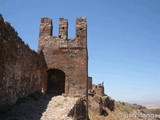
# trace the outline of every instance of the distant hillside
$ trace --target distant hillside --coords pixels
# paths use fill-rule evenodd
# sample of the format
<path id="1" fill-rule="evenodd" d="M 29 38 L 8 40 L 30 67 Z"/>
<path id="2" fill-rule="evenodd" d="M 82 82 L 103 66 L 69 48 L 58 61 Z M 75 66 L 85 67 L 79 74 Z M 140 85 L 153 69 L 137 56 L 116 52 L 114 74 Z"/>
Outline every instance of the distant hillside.
<path id="1" fill-rule="evenodd" d="M 160 104 L 145 104 L 142 106 L 144 106 L 148 109 L 160 109 Z"/>

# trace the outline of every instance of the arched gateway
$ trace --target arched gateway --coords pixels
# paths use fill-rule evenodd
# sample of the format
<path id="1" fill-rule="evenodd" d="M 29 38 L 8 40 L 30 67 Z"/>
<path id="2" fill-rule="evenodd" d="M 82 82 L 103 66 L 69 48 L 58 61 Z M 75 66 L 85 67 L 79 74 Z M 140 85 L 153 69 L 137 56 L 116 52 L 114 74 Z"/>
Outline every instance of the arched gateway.
<path id="1" fill-rule="evenodd" d="M 65 73 L 62 71 L 58 69 L 49 69 L 47 72 L 47 92 L 56 93 L 54 94 L 61 95 L 63 93 L 65 93 Z"/>

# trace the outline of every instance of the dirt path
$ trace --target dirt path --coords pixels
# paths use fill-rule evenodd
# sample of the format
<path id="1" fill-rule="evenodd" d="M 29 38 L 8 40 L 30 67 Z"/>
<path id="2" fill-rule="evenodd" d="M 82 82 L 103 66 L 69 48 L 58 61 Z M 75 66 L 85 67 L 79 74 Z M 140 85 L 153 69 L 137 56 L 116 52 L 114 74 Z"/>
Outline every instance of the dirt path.
<path id="1" fill-rule="evenodd" d="M 12 107 L 12 108 L 7 114 L 7 118 L 4 120 L 72 120 L 71 118 L 67 117 L 67 115 L 71 109 L 78 98 L 73 98 L 61 96 L 54 96 L 50 94 L 45 94 L 47 95 L 42 95 L 39 97 L 38 98 L 34 97 L 28 97 L 24 99 L 19 103 L 18 103 Z"/>

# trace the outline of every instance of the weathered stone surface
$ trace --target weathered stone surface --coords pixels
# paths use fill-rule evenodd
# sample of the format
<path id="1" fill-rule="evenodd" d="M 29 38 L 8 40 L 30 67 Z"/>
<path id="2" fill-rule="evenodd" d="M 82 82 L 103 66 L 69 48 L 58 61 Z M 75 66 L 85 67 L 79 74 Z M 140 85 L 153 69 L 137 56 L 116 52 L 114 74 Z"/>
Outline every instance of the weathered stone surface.
<path id="1" fill-rule="evenodd" d="M 64 93 L 67 95 L 73 95 L 77 94 L 81 95 L 85 95 L 87 90 L 88 74 L 88 62 L 87 41 L 87 29 L 86 18 L 78 18 L 76 21 L 76 37 L 72 39 L 68 39 L 68 22 L 66 19 L 62 18 L 59 19 L 59 35 L 57 36 L 53 36 L 52 33 L 52 20 L 49 18 L 42 18 L 40 24 L 39 45 L 39 52 L 41 49 L 44 53 L 45 59 L 47 64 L 48 70 L 49 71 L 53 71 L 52 73 L 48 72 L 48 76 L 51 76 L 47 79 L 49 80 L 43 81 L 43 83 L 44 91 L 48 91 L 49 87 L 48 89 L 47 84 L 48 82 L 52 83 L 48 85 L 53 87 L 55 86 L 61 90 L 63 92 L 59 92 L 60 95 L 60 93 Z M 59 74 L 66 76 L 63 78 L 56 79 L 54 78 L 58 78 Z M 59 82 L 64 84 L 60 84 L 62 85 L 56 84 Z M 56 88 L 55 90 L 52 91 L 56 91 Z M 64 90 L 62 89 L 65 88 Z"/>
<path id="2" fill-rule="evenodd" d="M 17 34 L 13 27 L 0 16 L 0 106 L 8 105 L 12 104 L 16 102 L 18 98 L 21 98 L 35 92 L 41 92 L 41 87 L 43 77 L 44 79 L 43 73 L 46 68 L 46 63 L 45 65 L 44 57 L 42 51 L 38 54 L 34 51 L 29 48 L 21 39 Z"/>
<path id="3" fill-rule="evenodd" d="M 89 109 L 91 109 L 96 113 L 100 115 L 102 115 L 103 109 L 103 105 L 101 97 L 100 97 L 96 95 L 93 97 L 89 97 Z"/>
<path id="4" fill-rule="evenodd" d="M 68 115 L 68 116 L 74 118 L 72 119 L 81 120 L 87 120 L 88 118 L 87 113 L 86 115 L 87 111 L 86 104 L 86 100 L 82 99 L 84 98 L 79 98 L 76 102 L 76 103 L 72 109 L 70 111 Z"/>

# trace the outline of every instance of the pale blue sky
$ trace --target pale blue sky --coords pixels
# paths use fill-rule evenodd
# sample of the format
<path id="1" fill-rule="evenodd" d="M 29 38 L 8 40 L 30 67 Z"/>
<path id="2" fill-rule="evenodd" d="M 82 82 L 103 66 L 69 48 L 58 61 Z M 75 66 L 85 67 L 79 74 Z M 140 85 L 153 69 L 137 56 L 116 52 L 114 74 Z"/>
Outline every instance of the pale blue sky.
<path id="1" fill-rule="evenodd" d="M 141 103 L 148 102 L 156 102 L 160 101 L 160 0 L 80 0 L 32 0 L 0 0 L 0 12 L 6 20 L 10 22 L 18 32 L 20 37 L 33 49 L 37 51 L 38 46 L 38 42 L 39 26 L 40 18 L 45 17 L 49 17 L 53 19 L 54 25 L 54 34 L 57 35 L 58 33 L 58 19 L 62 17 L 67 18 L 69 22 L 69 37 L 75 37 L 75 20 L 77 17 L 86 16 L 88 24 L 88 39 L 89 61 L 89 75 L 93 77 L 94 83 L 99 83 L 103 81 L 105 82 L 105 89 L 106 93 L 116 100 Z"/>

